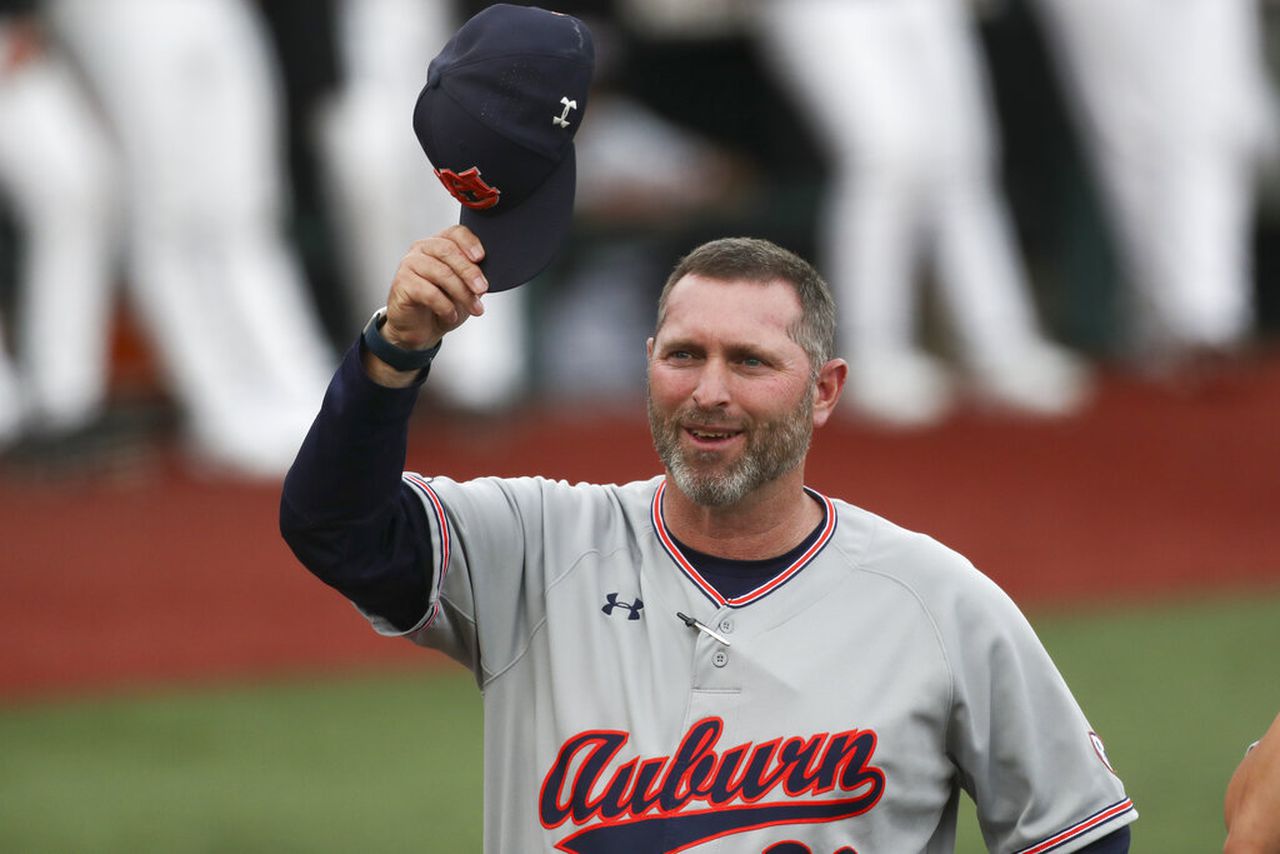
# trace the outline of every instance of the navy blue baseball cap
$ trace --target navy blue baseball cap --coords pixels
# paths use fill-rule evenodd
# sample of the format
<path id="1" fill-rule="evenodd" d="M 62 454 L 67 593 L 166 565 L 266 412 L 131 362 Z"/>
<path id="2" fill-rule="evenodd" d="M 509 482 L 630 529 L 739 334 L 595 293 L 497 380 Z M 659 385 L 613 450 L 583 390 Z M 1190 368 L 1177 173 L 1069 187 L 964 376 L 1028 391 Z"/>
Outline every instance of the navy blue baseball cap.
<path id="1" fill-rule="evenodd" d="M 427 80 L 416 102 L 413 121 L 418 140 L 444 186 L 462 205 L 460 222 L 477 234 L 487 253 L 481 266 L 493 292 L 506 290 L 528 282 L 549 265 L 570 229 L 576 182 L 576 164 L 573 141 L 585 111 L 594 64 L 594 46 L 589 30 L 576 18 L 535 7 L 496 4 L 481 11 L 464 24 L 429 65 Z"/>

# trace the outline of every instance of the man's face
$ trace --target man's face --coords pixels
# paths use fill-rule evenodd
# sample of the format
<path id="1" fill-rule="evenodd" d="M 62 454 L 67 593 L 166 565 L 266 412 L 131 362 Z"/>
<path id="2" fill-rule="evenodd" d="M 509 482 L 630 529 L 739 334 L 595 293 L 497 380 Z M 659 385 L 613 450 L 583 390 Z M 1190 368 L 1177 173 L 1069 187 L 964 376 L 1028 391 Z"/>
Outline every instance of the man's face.
<path id="1" fill-rule="evenodd" d="M 784 283 L 727 282 L 686 275 L 670 292 L 665 317 L 649 347 L 649 418 L 655 446 L 675 485 L 695 503 L 705 506 L 724 506 L 736 503 L 762 485 L 795 468 L 804 459 L 812 435 L 814 391 L 808 356 L 786 331 L 800 318 L 801 306 L 793 289 Z"/>

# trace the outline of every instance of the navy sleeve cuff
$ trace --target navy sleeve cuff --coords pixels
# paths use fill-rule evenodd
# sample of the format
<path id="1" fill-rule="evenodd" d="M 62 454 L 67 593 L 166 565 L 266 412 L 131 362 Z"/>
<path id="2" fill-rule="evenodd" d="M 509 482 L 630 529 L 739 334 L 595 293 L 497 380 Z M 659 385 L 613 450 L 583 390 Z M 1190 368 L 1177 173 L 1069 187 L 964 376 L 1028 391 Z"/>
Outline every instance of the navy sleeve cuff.
<path id="1" fill-rule="evenodd" d="M 402 389 L 385 388 L 368 378 L 361 363 L 361 343 L 350 347 L 330 384 L 320 410 L 284 482 L 280 511 L 280 529 L 287 543 L 307 569 L 368 612 L 383 616 L 399 629 L 411 628 L 425 611 L 430 581 L 431 537 L 421 503 L 401 478 L 406 455 L 409 421 L 426 370 L 415 385 Z"/>
<path id="2" fill-rule="evenodd" d="M 419 384 L 396 390 L 377 384 L 366 375 L 361 362 L 361 344 L 357 341 L 346 353 L 326 393 L 320 411 L 302 445 L 285 482 L 285 499 L 303 519 L 314 524 L 362 518 L 388 500 L 390 492 L 399 485 L 405 459 L 409 420 L 418 396 Z"/>
<path id="3" fill-rule="evenodd" d="M 1078 854 L 1125 854 L 1129 853 L 1131 837 L 1130 829 L 1127 825 L 1092 843 L 1079 850 Z"/>

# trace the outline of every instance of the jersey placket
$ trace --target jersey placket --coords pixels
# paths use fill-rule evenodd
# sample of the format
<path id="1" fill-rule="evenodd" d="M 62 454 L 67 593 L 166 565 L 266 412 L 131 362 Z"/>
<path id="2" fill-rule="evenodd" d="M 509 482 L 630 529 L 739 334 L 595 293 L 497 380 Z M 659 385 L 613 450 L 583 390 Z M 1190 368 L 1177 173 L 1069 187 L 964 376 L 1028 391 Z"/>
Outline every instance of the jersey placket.
<path id="1" fill-rule="evenodd" d="M 728 607 L 721 607 L 707 626 L 726 640 L 727 644 L 705 631 L 694 629 L 697 633 L 694 651 L 692 681 L 685 729 L 707 717 L 726 718 L 736 709 L 743 693 L 744 656 L 750 653 L 735 641 L 741 640 L 734 611 Z"/>

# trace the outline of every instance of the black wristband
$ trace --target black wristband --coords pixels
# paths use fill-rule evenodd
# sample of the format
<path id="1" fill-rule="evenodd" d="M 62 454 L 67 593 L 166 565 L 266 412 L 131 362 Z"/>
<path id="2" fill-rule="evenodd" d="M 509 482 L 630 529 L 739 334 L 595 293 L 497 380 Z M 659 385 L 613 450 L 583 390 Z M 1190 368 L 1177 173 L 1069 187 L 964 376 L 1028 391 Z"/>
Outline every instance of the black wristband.
<path id="1" fill-rule="evenodd" d="M 421 370 L 429 366 L 439 351 L 442 341 L 430 348 L 423 350 L 407 350 L 389 342 L 380 334 L 380 330 L 386 319 L 386 307 L 377 310 L 366 325 L 362 336 L 365 347 L 377 358 L 399 371 L 412 371 Z"/>

